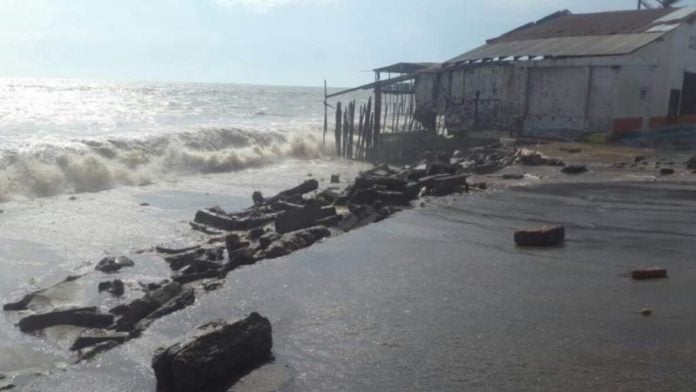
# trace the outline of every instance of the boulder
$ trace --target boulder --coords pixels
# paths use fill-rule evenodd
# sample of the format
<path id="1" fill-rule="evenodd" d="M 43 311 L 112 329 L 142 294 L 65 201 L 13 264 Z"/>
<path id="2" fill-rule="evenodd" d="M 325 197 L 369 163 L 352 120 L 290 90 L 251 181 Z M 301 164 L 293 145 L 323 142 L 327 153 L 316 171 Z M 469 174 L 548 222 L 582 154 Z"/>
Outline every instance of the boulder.
<path id="1" fill-rule="evenodd" d="M 339 183 L 340 183 L 340 176 L 336 174 L 332 174 L 330 178 L 330 182 L 334 184 Z"/>
<path id="2" fill-rule="evenodd" d="M 675 172 L 675 170 L 671 168 L 662 168 L 660 172 L 661 175 L 673 175 Z"/>
<path id="3" fill-rule="evenodd" d="M 15 311 L 26 310 L 29 304 L 37 294 L 39 294 L 46 290 L 39 290 L 34 292 L 27 294 L 18 301 L 8 303 L 3 305 L 3 310 L 8 311 Z"/>
<path id="4" fill-rule="evenodd" d="M 323 207 L 316 205 L 308 205 L 302 208 L 290 210 L 284 212 L 279 215 L 275 222 L 275 231 L 282 234 L 314 226 L 318 220 L 331 216 L 336 215 L 336 211 L 335 207 Z"/>
<path id="5" fill-rule="evenodd" d="M 251 250 L 249 247 L 245 247 L 236 250 L 228 254 L 228 261 L 224 269 L 226 271 L 230 271 L 244 265 L 251 265 L 256 263 L 257 259 L 253 255 Z"/>
<path id="6" fill-rule="evenodd" d="M 251 370 L 271 360 L 272 338 L 272 329 L 269 320 L 256 313 L 252 313 L 245 319 L 233 323 L 215 322 L 199 327 L 194 334 L 169 347 L 158 350 L 153 358 L 152 365 L 157 381 L 157 390 L 164 392 L 199 392 L 215 390 L 224 390 Z"/>
<path id="7" fill-rule="evenodd" d="M 542 227 L 516 231 L 514 237 L 515 243 L 520 246 L 535 246 L 539 247 L 560 245 L 564 241 L 565 237 L 565 228 L 562 226 L 542 226 Z"/>
<path id="8" fill-rule="evenodd" d="M 390 191 L 395 191 L 404 192 L 407 184 L 406 180 L 396 177 L 390 177 L 371 175 L 364 175 L 356 178 L 355 185 L 359 188 L 373 188 L 378 186 Z"/>
<path id="9" fill-rule="evenodd" d="M 116 272 L 122 268 L 134 266 L 135 264 L 131 259 L 125 256 L 111 257 L 112 256 L 101 259 L 98 263 L 95 268 L 96 270 L 107 273 L 111 273 Z"/>
<path id="10" fill-rule="evenodd" d="M 561 170 L 561 171 L 566 174 L 579 174 L 584 173 L 588 171 L 586 165 L 569 165 L 565 167 Z"/>
<path id="11" fill-rule="evenodd" d="M 31 315 L 21 319 L 19 322 L 19 327 L 22 332 L 29 332 L 39 330 L 58 325 L 69 325 L 88 328 L 105 328 L 110 326 L 114 320 L 113 314 L 103 314 L 99 313 L 96 307 L 84 307 L 64 310 L 60 310 L 47 313 Z"/>
<path id="12" fill-rule="evenodd" d="M 635 280 L 645 280 L 667 278 L 667 270 L 664 268 L 641 268 L 643 269 L 638 269 L 631 271 L 631 277 Z"/>
<path id="13" fill-rule="evenodd" d="M 507 180 L 517 180 L 524 179 L 524 175 L 522 174 L 504 174 L 503 176 L 502 174 L 502 179 Z"/>

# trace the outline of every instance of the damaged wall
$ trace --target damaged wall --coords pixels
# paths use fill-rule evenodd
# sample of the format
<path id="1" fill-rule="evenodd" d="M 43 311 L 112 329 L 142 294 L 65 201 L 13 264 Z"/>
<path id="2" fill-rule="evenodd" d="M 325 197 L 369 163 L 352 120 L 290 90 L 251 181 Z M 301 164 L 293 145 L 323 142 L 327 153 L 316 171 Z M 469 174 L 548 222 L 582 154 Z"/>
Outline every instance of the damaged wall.
<path id="1" fill-rule="evenodd" d="M 444 116 L 448 131 L 455 132 L 494 129 L 521 131 L 526 134 L 566 136 L 571 138 L 585 132 L 618 132 L 669 123 L 670 98 L 674 100 L 674 90 L 682 91 L 685 71 L 696 73 L 696 25 L 686 23 L 681 25 L 657 40 L 630 55 L 555 59 L 527 61 L 466 64 L 438 72 L 419 75 L 416 81 L 416 101 L 419 111 L 431 111 Z M 696 119 L 695 113 L 690 116 L 681 115 L 672 121 L 683 122 Z"/>

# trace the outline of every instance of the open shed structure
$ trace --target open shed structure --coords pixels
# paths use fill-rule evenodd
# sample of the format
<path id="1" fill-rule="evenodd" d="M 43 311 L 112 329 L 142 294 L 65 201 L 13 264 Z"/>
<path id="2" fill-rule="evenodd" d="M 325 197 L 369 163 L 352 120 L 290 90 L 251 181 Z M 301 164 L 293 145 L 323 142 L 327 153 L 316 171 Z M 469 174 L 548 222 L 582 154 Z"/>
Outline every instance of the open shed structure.
<path id="1" fill-rule="evenodd" d="M 530 135 L 546 135 L 574 137 L 583 132 L 628 132 L 671 124 L 696 122 L 696 8 L 678 8 L 579 14 L 561 11 L 487 41 L 484 45 L 446 61 L 442 67 L 418 74 L 415 80 L 417 109 L 443 115 L 449 133 L 497 128 Z"/>

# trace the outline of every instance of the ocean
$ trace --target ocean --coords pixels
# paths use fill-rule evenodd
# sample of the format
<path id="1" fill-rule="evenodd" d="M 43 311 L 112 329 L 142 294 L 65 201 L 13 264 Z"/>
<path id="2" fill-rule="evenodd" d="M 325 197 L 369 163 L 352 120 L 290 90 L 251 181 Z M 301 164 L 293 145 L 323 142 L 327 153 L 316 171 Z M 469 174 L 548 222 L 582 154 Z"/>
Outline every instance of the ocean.
<path id="1" fill-rule="evenodd" d="M 312 177 L 325 187 L 334 173 L 349 181 L 368 165 L 339 159 L 331 154 L 332 145 L 323 146 L 323 88 L 177 83 L 147 83 L 68 80 L 0 79 L 0 277 L 0 297 L 4 303 L 64 280 L 67 276 L 93 273 L 95 263 L 106 255 L 128 254 L 137 264 L 123 277 L 126 286 L 138 290 L 140 283 L 165 280 L 172 274 L 165 262 L 152 251 L 154 245 L 175 241 L 204 241 L 189 225 L 197 209 L 218 205 L 232 212 L 252 205 L 251 194 L 256 189 L 269 196 Z M 36 374 L 53 374 L 71 366 L 74 356 L 68 349 L 74 336 L 58 327 L 39 337 L 22 333 L 14 326 L 20 316 L 14 312 L 0 312 L 0 376 L 0 388 L 6 383 L 24 384 Z M 97 293 L 92 278 L 83 278 L 70 290 L 48 295 L 45 300 L 55 308 L 87 305 L 114 306 L 113 300 Z M 149 348 L 138 348 L 135 357 L 147 363 L 152 355 Z M 210 318 L 225 317 L 210 310 Z M 63 385 L 59 390 L 71 390 L 71 385 Z M 121 382 L 111 385 L 120 391 Z"/>
<path id="2" fill-rule="evenodd" d="M 124 185 L 147 185 L 183 175 L 229 172 L 277 163 L 287 158 L 316 158 L 320 156 L 323 124 L 323 88 L 260 86 L 217 84 L 118 82 L 98 81 L 29 79 L 0 79 L 0 201 L 27 199 L 63 194 L 100 191 Z"/>

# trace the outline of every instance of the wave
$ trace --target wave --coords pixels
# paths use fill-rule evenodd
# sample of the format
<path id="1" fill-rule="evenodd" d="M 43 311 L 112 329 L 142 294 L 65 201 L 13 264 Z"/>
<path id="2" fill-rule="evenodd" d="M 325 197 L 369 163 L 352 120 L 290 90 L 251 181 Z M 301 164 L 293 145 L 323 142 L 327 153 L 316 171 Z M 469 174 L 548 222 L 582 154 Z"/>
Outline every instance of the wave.
<path id="1" fill-rule="evenodd" d="M 286 158 L 313 159 L 321 156 L 321 142 L 315 135 L 306 133 L 274 131 L 254 131 L 231 128 L 201 130 L 139 139 L 84 140 L 67 144 L 46 144 L 29 148 L 0 151 L 0 202 L 21 199 L 53 196 L 64 193 L 96 192 L 124 185 L 150 185 L 163 179 L 186 175 L 229 172 L 276 163 Z"/>

